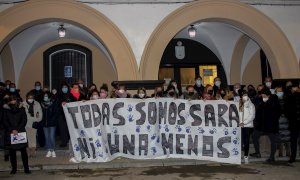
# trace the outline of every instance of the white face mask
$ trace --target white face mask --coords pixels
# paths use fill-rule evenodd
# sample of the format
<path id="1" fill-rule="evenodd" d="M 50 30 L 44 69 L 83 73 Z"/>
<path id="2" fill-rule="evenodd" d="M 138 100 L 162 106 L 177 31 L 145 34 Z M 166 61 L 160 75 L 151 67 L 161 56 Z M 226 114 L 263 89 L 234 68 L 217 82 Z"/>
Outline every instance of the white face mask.
<path id="1" fill-rule="evenodd" d="M 267 82 L 265 83 L 268 88 L 271 88 L 272 83 L 271 82 Z"/>
<path id="2" fill-rule="evenodd" d="M 35 100 L 31 99 L 26 100 L 30 103 L 31 103 Z"/>
<path id="3" fill-rule="evenodd" d="M 97 95 L 93 95 L 92 98 L 94 100 L 99 99 L 99 96 Z"/>
<path id="4" fill-rule="evenodd" d="M 221 85 L 221 81 L 217 81 L 216 80 L 215 85 L 219 87 Z"/>
<path id="5" fill-rule="evenodd" d="M 122 94 L 126 91 L 124 89 L 120 89 L 119 92 L 120 93 Z"/>
<path id="6" fill-rule="evenodd" d="M 250 99 L 249 98 L 248 96 L 243 96 L 243 101 L 246 102 Z"/>
<path id="7" fill-rule="evenodd" d="M 263 98 L 263 102 L 267 102 L 269 99 L 270 98 Z"/>
<path id="8" fill-rule="evenodd" d="M 140 98 L 144 98 L 145 94 L 144 93 L 140 93 L 138 94 Z"/>
<path id="9" fill-rule="evenodd" d="M 79 87 L 82 88 L 83 88 L 83 84 L 79 84 Z"/>
<path id="10" fill-rule="evenodd" d="M 52 95 L 53 93 L 55 95 L 57 92 L 56 88 L 55 90 L 54 88 L 52 91 Z"/>

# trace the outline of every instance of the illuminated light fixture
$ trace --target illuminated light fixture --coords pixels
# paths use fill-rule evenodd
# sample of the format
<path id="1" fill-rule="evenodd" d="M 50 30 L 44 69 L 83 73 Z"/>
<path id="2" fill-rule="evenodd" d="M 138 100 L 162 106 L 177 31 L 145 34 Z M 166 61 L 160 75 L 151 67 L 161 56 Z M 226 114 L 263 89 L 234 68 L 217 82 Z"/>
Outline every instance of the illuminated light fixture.
<path id="1" fill-rule="evenodd" d="M 60 38 L 64 38 L 66 34 L 66 29 L 65 29 L 63 24 L 59 26 L 61 27 L 58 28 L 58 33 Z"/>
<path id="2" fill-rule="evenodd" d="M 193 38 L 197 35 L 196 34 L 197 29 L 193 26 L 195 25 L 190 25 L 189 30 L 188 28 L 188 33 L 191 38 Z"/>

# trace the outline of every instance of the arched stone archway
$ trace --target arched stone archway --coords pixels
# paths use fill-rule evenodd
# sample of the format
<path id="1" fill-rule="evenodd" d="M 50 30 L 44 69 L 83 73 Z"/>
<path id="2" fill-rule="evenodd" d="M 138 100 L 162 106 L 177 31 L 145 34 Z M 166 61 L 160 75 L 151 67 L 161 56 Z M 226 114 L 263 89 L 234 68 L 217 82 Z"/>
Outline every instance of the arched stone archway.
<path id="1" fill-rule="evenodd" d="M 272 68 L 274 78 L 296 78 L 300 75 L 297 58 L 293 49 L 287 38 L 277 25 L 268 17 L 256 9 L 250 6 L 237 1 L 227 0 L 216 0 L 212 1 L 208 0 L 203 0 L 190 3 L 178 9 L 172 13 L 163 20 L 152 34 L 144 50 L 140 67 L 140 74 L 142 79 L 157 79 L 160 61 L 164 50 L 172 38 L 183 28 L 193 23 L 201 21 L 212 22 L 221 22 L 226 23 L 238 28 L 244 32 L 255 41 L 256 41 L 266 54 Z"/>
<path id="2" fill-rule="evenodd" d="M 0 50 L 10 41 L 13 36 L 25 29 L 34 25 L 47 22 L 56 21 L 63 21 L 72 23 L 85 29 L 91 33 L 100 41 L 104 44 L 111 55 L 116 67 L 118 76 L 118 80 L 136 80 L 139 76 L 136 61 L 131 48 L 126 38 L 116 26 L 104 15 L 90 7 L 78 2 L 71 0 L 36 0 L 34 1 L 29 1 L 12 7 L 0 13 Z"/>

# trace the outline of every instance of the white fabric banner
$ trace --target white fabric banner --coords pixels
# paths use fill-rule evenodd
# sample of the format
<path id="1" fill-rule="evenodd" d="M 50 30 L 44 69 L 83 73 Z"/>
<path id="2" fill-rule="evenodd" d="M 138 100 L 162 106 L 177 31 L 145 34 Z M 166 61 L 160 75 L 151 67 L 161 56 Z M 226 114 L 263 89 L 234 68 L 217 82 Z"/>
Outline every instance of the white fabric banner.
<path id="1" fill-rule="evenodd" d="M 146 100 L 134 99 L 104 99 L 69 103 L 64 106 L 64 110 L 70 134 L 73 149 L 75 157 L 78 161 L 91 162 L 105 162 L 110 161 L 117 157 L 123 157 L 137 159 L 152 159 L 179 158 L 203 160 L 237 164 L 241 164 L 241 129 L 239 126 L 239 119 L 238 104 L 234 102 L 220 101 L 206 101 L 198 100 L 192 101 L 168 98 L 151 99 Z"/>

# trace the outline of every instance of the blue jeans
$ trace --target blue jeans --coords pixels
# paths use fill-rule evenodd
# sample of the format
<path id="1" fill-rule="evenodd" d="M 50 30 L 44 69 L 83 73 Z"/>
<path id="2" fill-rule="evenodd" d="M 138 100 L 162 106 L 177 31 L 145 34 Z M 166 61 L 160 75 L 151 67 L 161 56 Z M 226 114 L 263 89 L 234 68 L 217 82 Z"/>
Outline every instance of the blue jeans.
<path id="1" fill-rule="evenodd" d="M 45 127 L 43 128 L 44 130 L 45 139 L 46 143 L 46 147 L 48 151 L 54 151 L 55 145 L 55 137 L 56 127 Z"/>

